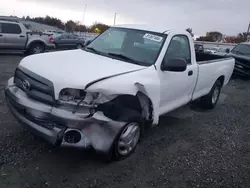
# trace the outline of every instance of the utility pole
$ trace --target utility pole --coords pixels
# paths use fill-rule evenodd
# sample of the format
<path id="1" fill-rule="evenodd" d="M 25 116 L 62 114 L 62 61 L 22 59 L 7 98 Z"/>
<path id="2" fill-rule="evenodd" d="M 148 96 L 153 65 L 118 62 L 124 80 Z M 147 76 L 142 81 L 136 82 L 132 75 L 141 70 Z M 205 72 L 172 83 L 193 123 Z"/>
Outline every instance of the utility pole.
<path id="1" fill-rule="evenodd" d="M 249 23 L 246 35 L 247 35 L 247 41 L 250 40 L 250 21 Z"/>
<path id="2" fill-rule="evenodd" d="M 86 12 L 87 4 L 85 4 L 85 6 L 83 16 L 83 23 L 82 21 L 84 27 L 85 16 Z"/>
<path id="3" fill-rule="evenodd" d="M 115 13 L 114 16 L 114 26 L 116 22 L 116 17 L 117 13 Z"/>
<path id="4" fill-rule="evenodd" d="M 85 5 L 83 17 L 83 24 L 84 26 L 85 17 L 87 5 L 86 3 Z"/>

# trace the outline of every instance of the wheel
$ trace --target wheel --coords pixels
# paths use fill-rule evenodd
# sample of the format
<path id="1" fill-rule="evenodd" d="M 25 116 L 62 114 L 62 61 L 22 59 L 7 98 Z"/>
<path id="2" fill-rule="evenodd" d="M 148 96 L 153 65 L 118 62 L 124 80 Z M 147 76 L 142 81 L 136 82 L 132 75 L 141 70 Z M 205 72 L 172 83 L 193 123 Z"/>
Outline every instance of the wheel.
<path id="1" fill-rule="evenodd" d="M 83 45 L 81 44 L 77 44 L 76 48 L 78 49 L 82 49 L 83 47 Z"/>
<path id="2" fill-rule="evenodd" d="M 204 109 L 213 109 L 216 105 L 218 101 L 220 95 L 222 84 L 220 81 L 221 80 L 217 80 L 213 86 L 210 92 L 205 96 L 201 97 L 200 104 L 200 106 Z"/>
<path id="3" fill-rule="evenodd" d="M 30 54 L 36 54 L 43 53 L 45 50 L 45 46 L 43 44 L 37 43 L 33 43 L 35 44 L 32 44 L 29 50 Z"/>
<path id="4" fill-rule="evenodd" d="M 130 122 L 132 123 L 128 123 L 121 131 L 114 143 L 113 148 L 112 155 L 112 159 L 116 161 L 125 159 L 126 158 L 130 156 L 135 150 L 140 138 L 141 134 L 141 127 L 139 123 L 137 122 Z"/>

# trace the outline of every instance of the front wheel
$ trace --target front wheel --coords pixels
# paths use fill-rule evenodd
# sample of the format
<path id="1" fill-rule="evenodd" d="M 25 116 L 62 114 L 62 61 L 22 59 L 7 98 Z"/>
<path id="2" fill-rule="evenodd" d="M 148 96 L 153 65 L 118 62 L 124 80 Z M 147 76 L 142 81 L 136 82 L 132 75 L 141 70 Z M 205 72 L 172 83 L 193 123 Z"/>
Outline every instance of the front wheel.
<path id="1" fill-rule="evenodd" d="M 211 90 L 207 95 L 202 97 L 200 101 L 200 106 L 204 109 L 213 109 L 216 105 L 219 99 L 220 94 L 222 85 L 220 81 L 221 80 L 217 80 L 213 86 Z"/>
<path id="2" fill-rule="evenodd" d="M 141 128 L 139 123 L 135 122 L 130 122 L 132 123 L 128 123 L 121 131 L 114 143 L 112 152 L 113 154 L 112 158 L 117 161 L 118 160 L 122 160 L 130 156 L 135 150 L 140 138 L 141 134 Z"/>

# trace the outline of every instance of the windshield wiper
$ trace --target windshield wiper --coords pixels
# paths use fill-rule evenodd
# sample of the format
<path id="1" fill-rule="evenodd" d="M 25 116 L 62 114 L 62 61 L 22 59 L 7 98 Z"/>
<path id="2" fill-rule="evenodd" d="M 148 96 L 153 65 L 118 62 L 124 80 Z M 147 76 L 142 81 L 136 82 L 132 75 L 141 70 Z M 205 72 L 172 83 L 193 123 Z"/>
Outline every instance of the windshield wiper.
<path id="1" fill-rule="evenodd" d="M 126 60 L 132 63 L 139 65 L 140 65 L 142 64 L 137 61 L 133 59 L 122 54 L 112 53 L 108 53 L 108 55 L 114 56 L 120 58 L 124 60 Z"/>
<path id="2" fill-rule="evenodd" d="M 101 52 L 92 47 L 88 47 L 85 49 L 90 50 L 96 53 L 97 54 L 101 54 Z"/>

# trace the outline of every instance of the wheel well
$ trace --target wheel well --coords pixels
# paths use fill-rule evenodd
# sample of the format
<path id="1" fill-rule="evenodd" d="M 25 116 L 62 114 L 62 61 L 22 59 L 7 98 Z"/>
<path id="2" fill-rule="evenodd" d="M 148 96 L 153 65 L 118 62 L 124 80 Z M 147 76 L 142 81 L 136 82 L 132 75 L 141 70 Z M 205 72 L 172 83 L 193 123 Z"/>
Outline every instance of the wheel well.
<path id="1" fill-rule="evenodd" d="M 219 80 L 223 86 L 224 83 L 225 77 L 225 76 L 221 76 L 216 80 Z"/>
<path id="2" fill-rule="evenodd" d="M 131 95 L 120 95 L 115 98 L 112 100 L 104 104 L 99 105 L 98 109 L 104 112 L 104 116 L 105 115 L 112 119 L 119 120 L 121 116 L 122 117 L 127 116 L 133 116 L 137 114 L 147 121 L 151 121 L 153 116 L 153 109 L 151 100 L 144 94 L 140 92 L 139 92 L 135 95 L 137 96 Z"/>
<path id="3" fill-rule="evenodd" d="M 29 44 L 29 49 L 35 44 L 39 44 L 45 47 L 46 46 L 44 42 L 40 41 L 33 41 L 33 42 Z"/>

